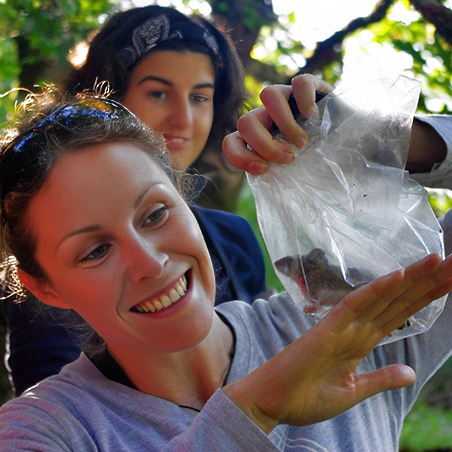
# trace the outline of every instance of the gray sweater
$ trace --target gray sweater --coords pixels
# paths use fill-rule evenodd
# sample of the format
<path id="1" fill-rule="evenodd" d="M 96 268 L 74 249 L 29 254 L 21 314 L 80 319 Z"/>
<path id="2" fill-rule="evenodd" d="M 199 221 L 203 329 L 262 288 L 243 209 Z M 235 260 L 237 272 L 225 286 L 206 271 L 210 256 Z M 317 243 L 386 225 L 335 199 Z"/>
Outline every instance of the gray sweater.
<path id="1" fill-rule="evenodd" d="M 452 303 L 446 303 L 446 309 L 429 332 L 374 349 L 364 360 L 358 371 L 366 372 L 390 363 L 401 362 L 411 365 L 417 373 L 417 382 L 408 388 L 380 393 L 331 420 L 301 428 L 282 425 L 274 429 L 268 437 L 219 390 L 211 398 L 200 413 L 188 409 L 109 380 L 83 355 L 75 362 L 66 366 L 59 375 L 51 377 L 28 391 L 21 397 L 8 402 L 0 411 L 0 450 L 79 451 L 149 451 L 153 450 L 188 451 L 265 451 L 285 449 L 320 451 L 396 451 L 403 420 L 426 381 L 444 362 L 451 353 L 452 333 L 450 326 Z M 251 306 L 241 302 L 230 302 L 217 307 L 231 325 L 236 335 L 236 348 L 228 382 L 233 381 L 245 375 L 275 354 L 310 327 L 311 318 L 302 313 L 285 293 L 263 300 L 258 300 Z"/>

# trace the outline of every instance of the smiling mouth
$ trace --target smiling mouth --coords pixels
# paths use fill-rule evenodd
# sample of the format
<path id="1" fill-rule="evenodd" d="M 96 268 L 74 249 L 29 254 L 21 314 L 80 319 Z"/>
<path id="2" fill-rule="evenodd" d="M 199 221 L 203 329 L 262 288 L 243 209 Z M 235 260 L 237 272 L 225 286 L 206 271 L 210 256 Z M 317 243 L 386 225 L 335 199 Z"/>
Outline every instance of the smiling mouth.
<path id="1" fill-rule="evenodd" d="M 166 141 L 170 143 L 173 142 L 179 142 L 181 143 L 187 141 L 186 139 L 179 137 L 166 137 Z"/>
<path id="2" fill-rule="evenodd" d="M 184 274 L 179 280 L 169 291 L 169 292 L 153 299 L 140 304 L 133 307 L 131 311 L 143 313 L 147 313 L 160 311 L 170 306 L 175 303 L 186 293 L 187 289 L 187 279 Z"/>
<path id="3" fill-rule="evenodd" d="M 164 135 L 164 136 L 167 146 L 172 147 L 178 147 L 185 146 L 189 139 L 181 137 L 171 136 Z"/>

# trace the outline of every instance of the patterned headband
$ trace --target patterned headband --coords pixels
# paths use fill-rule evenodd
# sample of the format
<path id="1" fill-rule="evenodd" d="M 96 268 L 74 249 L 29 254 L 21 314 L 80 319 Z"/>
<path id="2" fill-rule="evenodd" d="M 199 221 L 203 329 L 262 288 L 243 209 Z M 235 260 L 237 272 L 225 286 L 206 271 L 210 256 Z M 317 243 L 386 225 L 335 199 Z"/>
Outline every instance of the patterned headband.
<path id="1" fill-rule="evenodd" d="M 192 20 L 182 21 L 179 20 L 170 22 L 165 13 L 157 17 L 149 19 L 141 24 L 133 30 L 131 42 L 119 52 L 119 56 L 123 61 L 128 71 L 151 50 L 161 42 L 174 39 L 183 39 L 189 41 L 198 43 L 205 47 L 215 56 L 219 56 L 219 49 L 217 41 L 205 27 L 200 23 L 196 23 Z"/>

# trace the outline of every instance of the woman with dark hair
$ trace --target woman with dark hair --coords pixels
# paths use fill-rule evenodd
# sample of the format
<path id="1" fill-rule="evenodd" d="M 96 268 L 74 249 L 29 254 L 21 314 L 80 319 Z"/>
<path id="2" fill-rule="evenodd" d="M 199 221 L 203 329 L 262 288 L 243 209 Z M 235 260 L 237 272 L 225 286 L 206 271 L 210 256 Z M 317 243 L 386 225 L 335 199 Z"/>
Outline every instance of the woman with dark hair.
<path id="1" fill-rule="evenodd" d="M 0 408 L 0 450 L 128 451 L 151 450 L 187 451 L 304 450 L 397 450 L 403 420 L 426 380 L 449 354 L 451 303 L 429 332 L 385 345 L 375 346 L 415 312 L 452 289 L 452 260 L 433 255 L 352 291 L 317 325 L 285 292 L 250 304 L 235 300 L 215 306 L 215 275 L 208 250 L 194 215 L 185 201 L 181 171 L 174 171 L 161 136 L 151 131 L 120 104 L 112 100 L 81 96 L 40 106 L 4 144 L 0 153 L 1 251 L 3 263 L 2 287 L 20 292 L 22 283 L 47 305 L 76 310 L 105 342 L 97 352 L 84 353 L 74 362 Z"/>
<path id="2" fill-rule="evenodd" d="M 207 141 L 197 154 L 210 147 L 218 147 L 221 151 L 221 143 L 224 137 L 235 130 L 246 99 L 243 68 L 233 44 L 228 35 L 222 32 L 201 16 L 186 16 L 174 9 L 156 6 L 148 6 L 129 10 L 115 14 L 91 41 L 88 56 L 83 66 L 70 77 L 66 84 L 69 91 L 74 93 L 86 89 L 91 90 L 98 82 L 107 81 L 112 90 L 111 97 L 126 105 L 130 102 L 137 102 L 136 84 L 141 83 L 145 84 L 147 80 L 134 80 L 134 73 L 140 65 L 145 75 L 147 70 L 151 76 L 157 65 L 152 63 L 152 54 L 163 52 L 161 61 L 167 61 L 181 54 L 191 57 L 195 54 L 200 54 L 208 57 L 213 71 L 214 85 L 211 92 L 213 96 L 213 117 Z M 140 117 L 146 108 L 150 118 L 155 112 L 150 104 L 146 105 L 145 94 L 140 99 L 143 105 L 137 115 L 146 124 L 146 117 Z M 182 64 L 177 67 L 184 77 L 190 76 L 190 69 Z M 154 89 L 143 86 L 143 91 L 159 91 Z M 161 90 L 163 95 L 165 82 L 162 80 Z M 187 169 L 196 160 L 184 165 Z"/>
<path id="3" fill-rule="evenodd" d="M 116 13 L 93 39 L 85 64 L 69 78 L 66 88 L 71 93 L 97 88 L 111 91 L 110 97 L 120 102 L 133 112 L 147 125 L 163 135 L 174 163 L 178 169 L 184 170 L 193 165 L 201 154 L 211 152 L 221 156 L 221 142 L 225 135 L 233 131 L 244 103 L 243 70 L 235 49 L 227 34 L 221 32 L 203 18 L 196 16 L 188 17 L 174 9 L 156 6 L 149 6 Z M 5 309 L 9 332 L 6 362 L 17 394 L 49 375 L 58 372 L 63 365 L 74 360 L 79 355 L 83 334 L 83 323 L 56 309 L 43 309 L 38 300 L 29 299 L 26 307 L 10 305 Z M 265 290 L 265 270 L 262 252 L 253 231 L 245 219 L 236 215 L 191 204 L 191 208 L 199 223 L 210 252 L 216 274 L 216 304 L 236 298 L 250 303 Z"/>

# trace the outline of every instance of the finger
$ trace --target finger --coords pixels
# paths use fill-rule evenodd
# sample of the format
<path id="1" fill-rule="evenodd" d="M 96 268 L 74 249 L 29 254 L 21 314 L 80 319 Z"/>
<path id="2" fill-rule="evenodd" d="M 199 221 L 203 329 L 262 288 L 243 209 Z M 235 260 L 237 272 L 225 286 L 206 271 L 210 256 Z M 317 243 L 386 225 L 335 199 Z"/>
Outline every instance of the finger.
<path id="1" fill-rule="evenodd" d="M 379 284 L 368 286 L 374 290 L 374 302 L 368 302 L 365 309 L 355 320 L 361 322 L 364 334 L 367 330 L 374 330 L 376 340 L 380 340 L 402 325 L 412 316 L 436 299 L 446 294 L 452 290 L 452 279 L 450 258 L 442 262 L 438 255 L 432 254 L 407 268 L 404 273 L 401 281 L 386 289 Z M 386 282 L 391 281 L 391 274 L 387 278 Z"/>
<path id="2" fill-rule="evenodd" d="M 411 317 L 434 301 L 442 297 L 452 291 L 452 276 L 449 272 L 449 276 L 444 276 L 445 280 L 436 283 L 433 279 L 425 282 L 422 286 L 413 286 L 407 294 L 404 294 L 404 303 L 395 303 L 395 306 L 390 308 L 394 312 L 389 312 L 385 319 L 386 323 L 381 327 L 383 331 L 390 332 L 399 327 Z M 398 314 L 396 310 L 401 311 Z"/>
<path id="3" fill-rule="evenodd" d="M 440 266 L 435 273 L 433 277 L 435 282 L 435 288 L 429 292 L 430 296 L 438 298 L 451 291 L 452 289 L 450 286 L 450 278 L 452 278 L 452 255 L 450 255 L 445 259 L 444 259 Z"/>
<path id="4" fill-rule="evenodd" d="M 354 380 L 355 390 L 355 397 L 354 404 L 358 403 L 373 395 L 384 391 L 402 388 L 411 384 L 415 381 L 416 377 L 414 370 L 408 366 L 399 364 L 393 364 L 395 365 L 390 365 L 371 373 L 362 375 L 356 375 Z"/>
<path id="5" fill-rule="evenodd" d="M 436 284 L 435 285 L 433 289 L 428 292 L 427 296 L 433 300 L 435 300 L 451 292 L 452 292 L 452 274 L 449 274 L 449 278 Z"/>
<path id="6" fill-rule="evenodd" d="M 368 322 L 380 314 L 393 300 L 395 291 L 399 294 L 400 290 L 398 287 L 402 283 L 404 276 L 403 272 L 400 270 L 382 277 L 351 292 L 345 297 L 333 308 L 332 313 L 334 313 L 335 320 L 338 329 L 344 328 L 350 323 L 358 320 L 363 323 Z"/>
<path id="7" fill-rule="evenodd" d="M 436 299 L 441 297 L 452 290 L 452 261 L 450 258 L 443 261 L 436 255 L 430 255 L 421 261 L 407 268 L 404 274 L 404 281 L 401 287 L 404 290 L 394 300 L 386 310 L 382 312 L 376 320 L 376 325 L 383 325 L 383 324 L 399 326 L 404 323 L 407 319 Z"/>
<path id="8" fill-rule="evenodd" d="M 294 77 L 292 80 L 292 87 L 295 99 L 296 99 L 298 108 L 301 115 L 305 118 L 310 118 L 318 112 L 315 100 L 316 98 L 316 92 L 329 93 L 334 89 L 330 85 L 321 79 L 310 74 L 304 74 Z"/>
<path id="9" fill-rule="evenodd" d="M 254 151 L 248 147 L 245 141 L 238 132 L 235 132 L 230 134 L 223 139 L 222 148 L 225 155 L 230 164 L 239 169 L 249 172 L 250 174 L 257 175 L 264 173 L 268 170 L 268 165 L 267 161 L 263 159 Z"/>
<path id="10" fill-rule="evenodd" d="M 244 115 L 238 120 L 237 127 L 239 133 L 242 138 L 257 154 L 260 158 L 266 161 L 281 163 L 291 163 L 294 157 L 292 149 L 290 145 L 279 140 L 274 139 L 269 130 L 271 120 L 266 110 L 262 107 L 252 111 Z"/>
<path id="11" fill-rule="evenodd" d="M 292 93 L 290 86 L 275 85 L 264 88 L 259 95 L 268 115 L 287 141 L 299 148 L 303 147 L 308 138 L 305 132 L 295 119 L 288 102 L 288 98 Z M 315 96 L 315 90 L 311 95 Z"/>
<path id="12" fill-rule="evenodd" d="M 407 303 L 406 296 L 412 293 L 417 294 L 424 294 L 433 288 L 434 274 L 441 265 L 441 260 L 439 256 L 435 254 L 431 254 L 409 266 L 404 271 L 398 270 L 380 278 L 352 292 L 348 301 L 350 307 L 364 319 L 369 321 L 379 316 L 384 312 L 388 310 L 388 306 L 399 303 Z M 361 300 L 364 296 L 367 300 Z M 405 308 L 399 308 L 400 311 Z"/>
<path id="13" fill-rule="evenodd" d="M 366 348 L 372 348 L 384 337 L 407 320 L 410 316 L 433 300 L 425 296 L 431 286 L 431 280 L 428 284 L 424 281 L 429 279 L 433 280 L 433 274 L 441 263 L 439 256 L 431 255 L 409 267 L 405 272 L 396 271 L 354 291 L 346 297 L 333 309 L 331 318 L 328 326 L 333 334 L 340 334 L 340 330 L 347 331 L 349 340 L 353 335 L 362 337 L 362 346 Z M 404 296 L 405 292 L 412 286 L 418 284 L 418 288 L 425 285 L 421 296 Z M 449 285 L 443 289 L 448 289 Z M 325 320 L 328 322 L 328 316 Z"/>
<path id="14" fill-rule="evenodd" d="M 423 296 L 435 287 L 434 274 L 441 265 L 441 260 L 439 256 L 434 253 L 407 267 L 402 273 L 402 277 L 398 283 L 391 284 L 387 287 L 377 284 L 372 288 L 377 296 L 374 303 L 370 304 L 365 313 L 366 318 L 370 321 L 375 321 L 378 326 L 382 325 L 389 319 L 394 318 L 402 312 L 406 310 L 407 306 L 411 305 L 411 315 L 421 308 L 415 306 L 416 300 Z M 387 278 L 392 278 L 390 273 Z"/>

